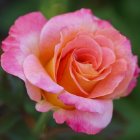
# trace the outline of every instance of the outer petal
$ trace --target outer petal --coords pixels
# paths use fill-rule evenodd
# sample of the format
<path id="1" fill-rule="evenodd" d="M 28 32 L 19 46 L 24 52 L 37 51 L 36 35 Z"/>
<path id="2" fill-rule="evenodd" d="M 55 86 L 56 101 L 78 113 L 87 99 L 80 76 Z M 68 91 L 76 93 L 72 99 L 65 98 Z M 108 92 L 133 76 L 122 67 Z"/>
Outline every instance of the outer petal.
<path id="1" fill-rule="evenodd" d="M 42 53 L 42 57 L 43 56 L 46 56 L 47 53 L 47 59 L 46 57 L 44 58 L 47 61 L 52 57 L 54 48 L 56 44 L 58 44 L 60 41 L 60 34 L 63 29 L 69 27 L 73 27 L 70 29 L 74 32 L 77 31 L 81 30 L 80 31 L 84 30 L 89 31 L 94 31 L 96 27 L 96 23 L 94 22 L 93 21 L 93 16 L 90 10 L 86 9 L 81 9 L 81 10 L 71 13 L 65 14 L 58 16 L 54 17 L 48 21 L 46 25 L 44 27 L 41 33 L 40 49 Z"/>
<path id="2" fill-rule="evenodd" d="M 102 52 L 103 56 L 102 57 L 103 60 L 101 66 L 100 64 L 100 69 L 104 69 L 108 67 L 115 62 L 115 55 L 113 51 L 110 49 L 105 47 L 103 48 L 102 49 L 103 54 Z"/>
<path id="3" fill-rule="evenodd" d="M 111 94 L 105 97 L 108 98 L 118 98 L 123 96 L 127 96 L 130 92 L 135 86 L 136 82 L 136 79 L 138 75 L 138 71 L 137 56 L 133 56 L 132 54 L 130 41 L 126 39 L 125 41 L 120 44 L 120 45 L 116 47 L 116 57 L 125 59 L 127 63 L 127 70 L 125 74 L 125 77 L 124 78 L 118 86 L 114 91 L 113 94 Z M 136 74 L 135 76 L 135 72 L 136 70 Z"/>
<path id="4" fill-rule="evenodd" d="M 43 100 L 39 102 L 36 104 L 36 110 L 40 112 L 47 112 L 54 108 L 54 106 L 48 102 Z"/>
<path id="5" fill-rule="evenodd" d="M 37 87 L 33 85 L 27 80 L 26 79 L 25 83 L 27 91 L 28 94 L 31 99 L 38 102 L 39 101 L 41 100 L 41 93 L 42 95 L 41 89 L 40 89 Z"/>
<path id="6" fill-rule="evenodd" d="M 103 28 L 105 29 L 100 29 L 96 31 L 95 35 L 98 36 L 104 36 L 106 38 L 110 39 L 113 43 L 115 46 L 116 46 L 122 42 L 127 38 L 125 37 L 118 32 L 115 28 Z M 97 41 L 98 43 L 98 40 Z"/>
<path id="7" fill-rule="evenodd" d="M 98 36 L 94 36 L 96 37 L 94 38 L 97 43 L 102 47 L 106 47 L 111 49 L 114 50 L 113 42 L 108 38 L 104 37 L 106 36 L 100 35 L 96 35 Z"/>
<path id="8" fill-rule="evenodd" d="M 114 91 L 113 94 L 108 95 L 107 98 L 111 98 L 115 99 L 113 98 L 118 98 L 123 96 L 127 96 L 132 90 L 135 86 L 137 81 L 137 79 L 136 79 L 138 75 L 135 75 L 135 72 L 137 68 L 138 70 L 137 62 L 137 58 L 138 57 L 134 56 L 127 62 L 130 62 L 126 65 L 128 65 L 127 71 L 125 75 L 125 77 L 121 83 L 119 85 Z"/>
<path id="9" fill-rule="evenodd" d="M 108 125 L 112 117 L 112 103 L 110 100 L 110 104 L 106 104 L 102 113 L 95 112 L 97 111 L 96 109 L 96 111 L 92 113 L 92 112 L 76 110 L 68 111 L 69 110 L 64 110 L 62 109 L 55 112 L 54 112 L 53 116 L 57 123 L 61 123 L 60 124 L 65 122 L 74 130 L 78 132 L 81 132 L 89 134 L 95 134 L 102 130 L 102 129 Z M 102 102 L 100 105 L 102 106 Z"/>
<path id="10" fill-rule="evenodd" d="M 38 55 L 38 48 L 40 32 L 44 24 L 46 23 L 46 19 L 43 17 L 41 13 L 38 12 L 34 12 L 18 18 L 15 23 L 10 29 L 9 35 L 2 43 L 2 48 L 5 53 L 2 56 L 1 60 L 3 69 L 9 73 L 19 77 L 24 80 L 25 80 L 22 68 L 22 65 L 23 61 L 27 54 L 32 53 Z"/>
<path id="11" fill-rule="evenodd" d="M 13 48 L 8 51 L 6 51 L 3 55 L 2 53 L 1 60 L 1 65 L 3 69 L 7 72 L 16 76 L 17 76 L 23 80 L 25 80 L 25 78 L 22 67 L 22 64 L 25 58 L 25 55 L 21 52 L 19 48 Z"/>
<path id="12" fill-rule="evenodd" d="M 106 109 L 106 107 L 110 107 L 112 104 L 111 100 L 97 99 L 91 99 L 77 96 L 69 93 L 65 91 L 66 92 L 61 93 L 58 97 L 64 104 L 68 105 L 73 106 L 77 109 L 81 111 L 91 112 L 93 113 L 95 112 L 100 114 L 105 113 Z"/>
<path id="13" fill-rule="evenodd" d="M 62 91 L 63 89 L 63 88 L 53 81 L 50 77 L 46 72 L 44 68 L 42 66 L 37 57 L 33 55 L 30 55 L 25 59 L 23 67 L 24 71 L 24 73 L 29 82 L 31 82 L 31 83 L 39 88 L 40 88 L 48 92 L 53 93 L 58 93 Z"/>

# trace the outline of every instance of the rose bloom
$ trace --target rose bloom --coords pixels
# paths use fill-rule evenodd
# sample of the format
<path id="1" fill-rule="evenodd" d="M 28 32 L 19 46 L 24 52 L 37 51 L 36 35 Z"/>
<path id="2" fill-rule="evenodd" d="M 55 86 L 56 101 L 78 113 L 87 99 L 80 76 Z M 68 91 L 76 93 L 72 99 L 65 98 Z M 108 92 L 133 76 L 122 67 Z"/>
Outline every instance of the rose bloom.
<path id="1" fill-rule="evenodd" d="M 112 100 L 128 95 L 136 85 L 136 79 L 138 75 L 137 57 L 132 54 L 130 42 L 126 37 L 122 35 L 107 21 L 95 17 L 89 9 L 82 9 L 74 12 L 56 16 L 47 21 L 45 17 L 39 12 L 33 12 L 18 18 L 13 26 L 10 28 L 9 35 L 2 43 L 2 48 L 4 52 L 1 57 L 1 65 L 5 71 L 22 79 L 25 83 L 29 97 L 36 102 L 36 110 L 42 112 L 46 112 L 53 109 L 53 116 L 56 122 L 60 124 L 66 122 L 74 131 L 90 134 L 96 134 L 110 123 L 112 116 L 113 105 L 112 104 Z"/>

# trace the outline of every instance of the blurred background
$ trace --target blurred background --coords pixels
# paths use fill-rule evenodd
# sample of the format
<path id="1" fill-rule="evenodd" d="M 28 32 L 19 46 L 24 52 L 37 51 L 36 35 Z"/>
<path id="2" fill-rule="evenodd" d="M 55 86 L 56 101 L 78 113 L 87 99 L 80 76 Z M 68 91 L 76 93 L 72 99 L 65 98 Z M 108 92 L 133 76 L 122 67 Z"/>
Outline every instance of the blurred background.
<path id="1" fill-rule="evenodd" d="M 34 107 L 35 103 L 30 100 L 27 95 L 24 85 L 21 80 L 17 78 L 7 74 L 0 68 L 0 140 L 61 140 L 65 139 L 70 140 L 124 140 L 140 139 L 140 78 L 137 87 L 133 91 L 131 95 L 125 98 L 120 98 L 122 99 L 114 101 L 114 107 L 113 118 L 111 124 L 105 129 L 100 133 L 94 136 L 87 135 L 74 132 L 65 125 L 57 125 L 52 118 L 50 112 L 46 118 L 46 123 L 44 123 L 43 127 L 40 131 L 40 133 L 35 133 L 34 127 L 41 113 L 37 112 Z M 73 11 L 82 8 L 88 8 L 92 9 L 93 13 L 97 16 L 103 19 L 109 20 L 113 25 L 116 28 L 120 31 L 131 40 L 134 55 L 135 54 L 140 55 L 140 0 L 39 0 L 0 0 L 0 42 L 7 36 L 9 28 L 18 17 L 32 11 L 41 11 L 48 19 L 58 14 Z M 0 53 L 2 53 L 1 49 Z"/>

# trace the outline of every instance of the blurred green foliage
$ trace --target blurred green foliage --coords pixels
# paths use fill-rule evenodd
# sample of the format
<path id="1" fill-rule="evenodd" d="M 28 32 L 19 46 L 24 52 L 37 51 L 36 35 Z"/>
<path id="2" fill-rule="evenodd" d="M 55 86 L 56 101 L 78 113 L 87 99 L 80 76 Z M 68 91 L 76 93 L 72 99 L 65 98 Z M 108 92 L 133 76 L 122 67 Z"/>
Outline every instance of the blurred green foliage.
<path id="1" fill-rule="evenodd" d="M 47 126 L 39 137 L 34 135 L 33 134 L 32 130 L 41 113 L 35 111 L 35 103 L 31 101 L 28 97 L 23 83 L 19 79 L 12 76 L 8 75 L 0 68 L 0 140 L 34 140 L 38 139 L 45 140 L 60 140 L 64 139 L 71 140 L 119 140 L 126 140 L 139 139 L 140 137 L 140 98 L 140 79 L 137 86 L 131 95 L 125 98 L 123 98 L 114 102 L 114 112 L 113 119 L 110 125 L 104 130 L 100 133 L 94 136 L 87 135 L 83 134 L 79 134 L 74 132 L 65 125 L 57 125 L 51 117 L 47 118 L 46 122 Z M 23 0 L 0 0 L 0 41 L 4 39 L 7 36 L 9 28 L 13 23 L 18 16 L 25 14 L 29 12 L 39 10 L 48 18 L 50 18 L 58 14 L 73 11 L 82 8 L 91 8 L 95 15 L 101 18 L 108 20 L 118 29 L 131 40 L 133 48 L 134 53 L 140 56 L 140 6 L 140 0 L 76 0 Z"/>

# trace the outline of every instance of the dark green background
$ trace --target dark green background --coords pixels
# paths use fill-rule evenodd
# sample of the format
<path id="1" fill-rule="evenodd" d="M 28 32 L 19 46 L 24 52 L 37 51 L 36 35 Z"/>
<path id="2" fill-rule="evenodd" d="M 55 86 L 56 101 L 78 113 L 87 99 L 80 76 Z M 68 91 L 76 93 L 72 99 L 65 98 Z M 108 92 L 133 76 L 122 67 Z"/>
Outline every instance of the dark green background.
<path id="1" fill-rule="evenodd" d="M 104 130 L 100 133 L 94 136 L 91 136 L 83 134 L 79 134 L 74 132 L 65 125 L 57 125 L 51 117 L 49 117 L 43 127 L 45 128 L 40 135 L 38 134 L 35 135 L 32 131 L 41 113 L 35 111 L 34 107 L 35 103 L 31 101 L 28 97 L 23 83 L 19 79 L 7 74 L 0 68 L 0 140 L 60 140 L 66 139 L 67 140 L 132 140 L 136 140 L 140 139 L 140 79 L 137 87 L 133 91 L 131 95 L 125 98 L 120 98 L 122 99 L 114 101 L 114 109 L 113 118 L 111 124 Z M 109 20 L 114 26 L 130 39 L 132 43 L 133 53 L 140 56 L 140 0 L 0 0 L 0 41 L 4 39 L 7 36 L 10 25 L 11 26 L 18 16 L 25 14 L 32 11 L 41 11 L 48 18 L 58 14 L 73 11 L 82 8 L 91 8 L 95 15 L 103 19 Z"/>

